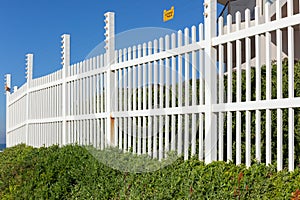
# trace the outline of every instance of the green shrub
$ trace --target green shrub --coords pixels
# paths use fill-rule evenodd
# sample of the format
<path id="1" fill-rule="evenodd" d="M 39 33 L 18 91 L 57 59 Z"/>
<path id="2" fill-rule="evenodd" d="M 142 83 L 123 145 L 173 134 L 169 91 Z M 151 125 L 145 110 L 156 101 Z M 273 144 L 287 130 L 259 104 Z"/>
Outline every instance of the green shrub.
<path id="1" fill-rule="evenodd" d="M 206 165 L 195 158 L 185 161 L 180 157 L 172 163 L 159 170 L 145 173 L 136 173 L 124 172 L 113 169 L 95 159 L 95 152 L 91 153 L 91 149 L 73 145 L 66 146 L 61 148 L 54 146 L 47 148 L 41 148 L 37 149 L 23 145 L 19 145 L 15 147 L 6 149 L 0 156 L 0 199 L 287 199 L 291 198 L 294 191 L 294 196 L 298 195 L 300 186 L 300 169 L 298 168 L 293 172 L 289 172 L 285 170 L 277 173 L 274 166 L 267 167 L 263 164 L 256 163 L 248 169 L 243 165 L 237 166 L 233 163 L 216 162 Z M 96 153 L 99 157 L 100 154 L 108 156 L 113 154 L 116 150 L 111 149 L 108 151 L 100 151 Z M 125 161 L 131 155 L 127 154 L 118 154 L 118 159 Z M 130 162 L 133 168 L 141 167 L 141 163 Z M 113 159 L 113 155 L 107 159 L 109 160 Z M 142 160 L 146 158 L 137 158 Z"/>

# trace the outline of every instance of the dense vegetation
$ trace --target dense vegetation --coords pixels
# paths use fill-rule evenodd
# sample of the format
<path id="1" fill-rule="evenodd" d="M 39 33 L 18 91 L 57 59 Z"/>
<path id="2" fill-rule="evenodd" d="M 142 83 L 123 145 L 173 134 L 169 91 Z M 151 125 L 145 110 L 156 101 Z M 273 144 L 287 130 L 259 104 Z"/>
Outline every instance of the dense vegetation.
<path id="1" fill-rule="evenodd" d="M 107 166 L 98 161 L 90 152 L 87 148 L 81 147 L 76 145 L 63 147 L 53 146 L 49 148 L 41 148 L 37 149 L 23 145 L 19 145 L 15 147 L 6 149 L 3 153 L 0 153 L 0 198 L 3 199 L 287 199 L 299 197 L 300 179 L 300 170 L 298 167 L 294 172 L 282 171 L 277 173 L 274 166 L 267 167 L 263 164 L 255 164 L 251 167 L 247 169 L 244 165 L 236 166 L 232 163 L 217 162 L 207 165 L 196 159 L 192 159 L 188 161 L 183 161 L 181 157 L 171 164 L 157 171 L 142 173 L 133 173 L 118 171 Z M 121 162 L 127 162 L 130 153 L 120 155 L 117 159 Z M 132 166 L 140 164 L 132 162 Z M 102 153 L 107 156 L 107 151 Z"/>

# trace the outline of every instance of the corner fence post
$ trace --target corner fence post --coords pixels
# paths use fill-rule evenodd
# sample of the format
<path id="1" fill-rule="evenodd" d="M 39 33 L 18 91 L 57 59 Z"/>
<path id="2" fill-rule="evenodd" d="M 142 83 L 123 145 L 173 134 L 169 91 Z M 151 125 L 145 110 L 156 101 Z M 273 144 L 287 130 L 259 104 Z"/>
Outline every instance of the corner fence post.
<path id="1" fill-rule="evenodd" d="M 62 54 L 61 60 L 62 59 L 62 104 L 62 145 L 66 145 L 68 143 L 67 130 L 67 123 L 66 119 L 67 113 L 67 106 L 69 102 L 67 102 L 67 86 L 66 79 L 68 75 L 68 69 L 70 66 L 70 35 L 66 34 L 64 34 L 60 37 L 62 38 L 61 42 L 62 44 L 61 48 L 62 48 L 61 54 Z"/>
<path id="2" fill-rule="evenodd" d="M 9 103 L 9 99 L 11 87 L 11 76 L 10 74 L 6 74 L 5 77 L 5 86 L 6 102 L 6 146 L 9 147 L 11 146 L 10 141 L 8 135 L 8 131 L 10 127 L 9 126 L 10 121 L 9 114 L 9 109 L 8 111 Z"/>
<path id="3" fill-rule="evenodd" d="M 206 43 L 205 50 L 205 94 L 205 103 L 206 107 L 205 118 L 205 163 L 210 163 L 213 161 L 217 160 L 217 126 L 216 128 L 217 122 L 217 114 L 213 113 L 212 108 L 213 104 L 216 104 L 217 100 L 216 85 L 217 80 L 216 67 L 216 49 L 212 45 L 212 38 L 216 37 L 216 26 L 217 26 L 216 22 L 217 0 L 208 1 L 210 0 L 205 0 L 203 5 L 204 5 L 205 30 L 205 39 Z"/>
<path id="4" fill-rule="evenodd" d="M 26 95 L 26 122 L 25 139 L 25 144 L 28 145 L 29 145 L 29 117 L 30 119 L 29 113 L 30 97 L 29 99 L 30 92 L 29 92 L 31 85 L 31 83 L 33 75 L 33 54 L 27 54 L 26 57 L 26 78 L 27 82 Z"/>
<path id="5" fill-rule="evenodd" d="M 104 22 L 105 22 L 105 38 L 106 47 L 105 45 L 106 55 L 105 53 L 106 61 L 107 72 L 106 87 L 107 85 L 106 92 L 106 115 L 107 113 L 106 122 L 106 145 L 111 146 L 115 146 L 115 140 L 114 123 L 114 119 L 112 113 L 115 109 L 114 110 L 115 101 L 115 97 L 114 99 L 115 94 L 113 94 L 114 89 L 115 77 L 115 73 L 116 72 L 112 71 L 112 68 L 115 63 L 115 13 L 111 12 L 108 12 L 104 14 L 105 18 Z"/>

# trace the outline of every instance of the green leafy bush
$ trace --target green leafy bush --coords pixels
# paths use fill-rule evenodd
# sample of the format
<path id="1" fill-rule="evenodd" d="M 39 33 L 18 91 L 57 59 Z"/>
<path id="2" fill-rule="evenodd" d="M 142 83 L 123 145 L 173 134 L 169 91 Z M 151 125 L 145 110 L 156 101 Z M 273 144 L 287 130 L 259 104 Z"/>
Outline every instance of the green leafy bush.
<path id="1" fill-rule="evenodd" d="M 255 163 L 252 167 L 247 168 L 243 165 L 237 166 L 232 163 L 216 162 L 206 165 L 195 158 L 185 161 L 181 158 L 178 159 L 161 169 L 156 171 L 144 173 L 137 173 L 123 172 L 113 169 L 98 161 L 93 155 L 105 155 L 112 159 L 115 151 L 111 149 L 107 151 L 100 151 L 96 154 L 91 152 L 89 148 L 82 147 L 75 145 L 71 145 L 60 148 L 57 146 L 37 149 L 23 145 L 19 145 L 15 147 L 6 149 L 0 156 L 0 199 L 288 199 L 299 195 L 300 181 L 300 169 L 298 168 L 293 172 L 289 172 L 285 170 L 278 173 L 273 165 L 267 167 L 263 164 Z M 128 159 L 129 153 L 117 155 L 121 163 Z M 135 165 L 132 161 L 132 167 L 141 167 L 141 162 Z M 146 158 L 139 158 L 142 160 Z"/>

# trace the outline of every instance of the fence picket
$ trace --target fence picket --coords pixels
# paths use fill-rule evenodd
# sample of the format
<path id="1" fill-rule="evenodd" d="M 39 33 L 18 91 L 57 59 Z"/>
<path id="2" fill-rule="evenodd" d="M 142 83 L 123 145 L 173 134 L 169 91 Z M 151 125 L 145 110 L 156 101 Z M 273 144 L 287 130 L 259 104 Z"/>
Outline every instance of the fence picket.
<path id="1" fill-rule="evenodd" d="M 295 52 L 294 43 L 294 29 L 291 25 L 288 28 L 288 79 L 288 95 L 289 99 L 294 98 L 294 50 Z M 294 125 L 295 127 L 294 120 L 294 109 L 289 107 L 288 112 L 288 128 L 288 150 L 288 159 L 289 171 L 293 171 L 294 169 L 294 160 L 295 162 L 294 155 Z M 292 16 L 294 11 L 293 6 L 293 1 L 287 1 L 287 9 L 288 17 Z"/>
<path id="2" fill-rule="evenodd" d="M 101 145 L 101 149 L 102 151 L 105 147 L 105 136 L 104 129 L 105 131 L 104 126 L 104 120 L 102 117 L 100 121 L 101 133 L 100 131 L 101 136 L 99 137 L 101 137 L 100 142 L 101 142 L 100 147 Z M 119 147 L 122 147 L 122 145 L 119 145 Z M 119 140 L 120 142 L 120 137 Z"/>
<path id="3" fill-rule="evenodd" d="M 174 56 L 172 56 L 171 62 L 172 80 L 172 84 L 171 82 L 172 88 L 172 108 L 175 108 L 176 106 L 176 96 L 177 92 L 176 85 L 176 57 Z M 174 151 L 175 151 L 176 147 L 176 116 L 173 114 L 172 113 L 171 120 L 171 150 Z M 174 32 L 171 36 L 171 49 L 177 48 L 176 47 L 176 35 Z"/>
<path id="4" fill-rule="evenodd" d="M 114 74 L 114 91 L 113 93 L 115 102 L 114 103 L 114 109 L 115 111 L 119 111 L 119 93 L 118 89 L 119 87 L 118 80 L 119 82 L 118 75 L 119 77 L 118 71 L 115 71 Z M 118 147 L 119 147 L 119 123 L 119 119 L 117 118 L 115 119 L 114 120 L 114 130 L 116 134 L 115 135 L 115 146 Z M 100 75 L 96 75 L 96 97 L 99 98 L 99 83 L 98 76 Z M 118 57 L 118 51 L 115 51 L 115 63 L 117 63 L 119 62 Z M 95 102 L 97 103 L 96 112 L 97 114 L 99 111 L 99 103 Z M 97 146 L 97 141 L 96 143 L 96 148 Z M 97 129 L 97 133 L 99 132 Z M 98 66 L 97 67 L 98 69 Z"/>
<path id="5" fill-rule="evenodd" d="M 123 91 L 124 101 L 121 103 L 123 103 L 124 111 L 128 111 L 128 80 L 127 68 L 124 68 L 123 73 Z M 127 117 L 124 117 L 123 120 L 123 125 L 124 129 L 123 129 L 124 151 L 128 151 L 128 122 Z M 127 50 L 125 47 L 123 50 L 123 62 L 126 62 L 127 60 Z"/>
<path id="6" fill-rule="evenodd" d="M 241 84 L 241 69 L 242 59 L 241 55 L 242 51 L 241 46 L 241 40 L 237 40 L 236 43 L 236 102 L 241 102 L 242 93 Z M 237 165 L 241 164 L 241 131 L 242 126 L 241 121 L 241 113 L 242 112 L 238 111 L 236 113 L 236 163 Z M 236 23 L 237 31 L 240 31 L 241 29 L 241 14 L 242 13 L 238 12 L 236 14 Z"/>
<path id="7" fill-rule="evenodd" d="M 92 114 L 93 112 L 93 102 L 92 104 L 93 100 L 93 92 L 94 88 L 92 84 L 93 84 L 93 76 L 89 76 L 88 79 L 89 80 L 88 83 L 88 87 L 87 91 L 88 89 L 88 95 L 89 93 L 88 98 L 88 105 L 89 109 L 88 114 Z"/>
<path id="8" fill-rule="evenodd" d="M 164 108 L 164 87 L 165 79 L 164 80 L 165 73 L 165 69 L 164 62 L 161 58 L 159 61 L 159 84 L 159 107 L 160 109 Z M 159 154 L 159 159 L 160 161 L 163 157 L 163 135 L 164 117 L 161 115 L 159 115 Z M 164 50 L 164 39 L 161 37 L 159 40 L 159 48 L 160 52 L 163 52 Z"/>
<path id="9" fill-rule="evenodd" d="M 135 111 L 137 109 L 136 105 L 137 99 L 136 95 L 137 85 L 137 78 L 136 80 L 137 72 L 137 67 L 135 66 L 133 66 L 133 110 Z M 133 117 L 133 143 L 132 141 L 133 145 L 133 153 L 137 153 L 137 140 L 136 135 L 137 137 L 136 130 L 137 132 L 136 121 L 136 117 Z M 133 46 L 133 59 L 136 59 L 136 46 Z"/>
<path id="10" fill-rule="evenodd" d="M 196 51 L 192 51 L 192 89 L 192 94 L 191 92 L 192 98 L 192 106 L 194 106 L 197 104 L 196 99 L 196 80 L 197 72 L 196 57 Z M 196 153 L 196 114 L 192 114 L 192 125 L 191 144 L 191 156 L 194 156 Z M 196 43 L 196 27 L 194 26 L 192 26 L 192 43 Z"/>
<path id="11" fill-rule="evenodd" d="M 152 94 L 153 76 L 153 64 L 154 63 L 150 62 L 148 64 L 148 110 L 153 109 L 152 104 Z M 148 154 L 151 158 L 152 154 L 152 145 L 153 147 L 152 139 L 153 135 L 152 122 L 152 116 L 148 116 L 148 136 L 147 134 L 148 140 Z M 152 41 L 148 42 L 148 55 L 152 55 Z"/>
<path id="12" fill-rule="evenodd" d="M 219 93 L 219 104 L 224 103 L 224 46 L 222 45 L 218 45 L 219 65 L 219 72 L 218 70 L 219 76 L 219 83 L 218 87 Z M 219 161 L 223 161 L 224 160 L 223 155 L 224 157 L 224 138 L 223 140 L 224 134 L 224 113 L 220 112 L 219 111 L 218 129 L 219 133 L 218 138 L 218 146 L 219 150 L 218 159 Z M 223 35 L 224 33 L 224 28 L 223 30 L 224 24 L 222 15 L 218 20 L 218 26 L 219 24 L 218 30 L 219 36 Z M 200 74 L 200 79 L 201 77 L 201 72 Z M 202 115 L 200 112 L 200 116 Z"/>
<path id="13" fill-rule="evenodd" d="M 132 72 L 132 68 L 131 65 L 128 69 L 128 111 L 131 111 L 132 109 L 132 88 L 133 90 L 132 83 L 132 76 L 133 76 Z M 128 117 L 128 149 L 130 150 L 132 147 L 132 118 L 130 117 Z M 128 59 L 129 61 L 132 60 L 132 50 L 130 46 L 128 49 Z"/>
<path id="14" fill-rule="evenodd" d="M 189 106 L 190 105 L 189 98 L 190 93 L 189 92 L 190 66 L 190 59 L 189 53 L 185 53 L 184 57 L 185 63 L 184 62 L 185 68 L 185 73 L 184 71 L 185 77 L 185 106 Z M 184 132 L 184 158 L 186 161 L 189 157 L 188 153 L 189 149 L 189 127 L 189 114 L 185 114 L 184 119 L 185 119 Z M 184 33 L 184 45 L 188 45 L 189 43 L 189 29 L 187 28 L 185 28 Z"/>
<path id="15" fill-rule="evenodd" d="M 245 40 L 246 46 L 245 45 L 246 53 L 246 98 L 246 102 L 252 101 L 251 100 L 251 63 L 250 65 L 251 59 L 251 40 L 248 36 Z M 247 110 L 246 111 L 246 166 L 249 167 L 250 167 L 251 163 L 251 111 Z M 246 9 L 245 14 L 245 24 L 246 29 L 250 27 L 250 10 L 248 9 Z"/>
<path id="16" fill-rule="evenodd" d="M 200 70 L 199 83 L 199 105 L 203 105 L 204 103 L 204 97 L 205 93 L 204 86 L 204 78 L 205 80 L 204 73 L 205 73 L 204 70 L 205 66 L 204 61 L 205 63 L 204 56 L 204 49 L 200 49 L 199 56 L 199 66 Z M 201 162 L 204 158 L 204 124 L 204 115 L 205 114 L 201 113 L 199 115 L 199 160 L 201 160 Z M 199 24 L 199 41 L 203 41 L 204 39 L 204 31 L 203 24 Z"/>
<path id="17" fill-rule="evenodd" d="M 282 97 L 282 63 L 281 59 L 282 45 L 282 32 L 279 28 L 276 31 L 276 52 L 277 62 L 276 60 L 277 68 L 277 99 L 281 99 Z M 283 141 L 282 130 L 282 109 L 277 109 L 277 169 L 278 171 L 282 170 L 283 165 L 282 160 L 283 162 L 282 145 Z M 281 18 L 281 10 L 280 1 L 276 1 L 276 20 L 282 19 Z"/>
<path id="18" fill-rule="evenodd" d="M 155 60 L 154 63 L 154 109 L 157 109 L 158 107 L 158 61 Z M 158 126 L 158 122 L 157 120 L 158 118 L 155 114 L 154 117 L 154 125 L 153 148 L 153 158 L 157 158 L 158 157 L 157 146 L 157 142 Z M 155 55 L 158 51 L 158 41 L 156 40 L 154 40 L 154 48 L 153 50 Z"/>
<path id="19" fill-rule="evenodd" d="M 229 42 L 227 44 L 227 103 L 231 103 L 232 101 L 232 56 L 232 44 L 233 43 Z M 233 160 L 232 159 L 232 112 L 228 111 L 230 112 L 227 112 L 227 161 Z M 232 17 L 233 16 L 229 15 L 227 17 L 227 34 L 230 34 L 231 32 L 232 21 Z"/>
<path id="20" fill-rule="evenodd" d="M 119 76 L 119 88 L 118 86 L 119 92 L 119 97 L 118 95 L 119 103 L 119 111 L 123 111 L 123 90 L 122 92 L 123 84 L 122 86 L 123 79 L 122 74 L 122 70 L 121 68 L 118 72 Z M 118 128 L 119 134 L 118 134 L 119 136 L 118 140 L 119 142 L 119 149 L 123 149 L 123 120 L 121 116 L 118 120 L 119 130 Z M 119 57 L 118 55 L 119 62 L 123 62 L 123 54 L 122 50 L 119 50 Z"/>
<path id="21" fill-rule="evenodd" d="M 255 92 L 256 96 L 256 100 L 257 102 L 261 100 L 261 52 L 261 39 L 260 35 L 255 35 L 255 50 L 256 54 L 255 65 L 255 73 L 256 81 L 255 79 L 256 88 Z M 255 157 L 258 162 L 262 161 L 261 160 L 261 111 L 257 109 L 255 115 L 255 147 L 256 145 L 255 151 L 256 155 Z M 260 9 L 259 7 L 255 7 L 255 25 L 258 26 L 259 24 Z"/>
<path id="22" fill-rule="evenodd" d="M 271 34 L 270 32 L 266 32 L 265 38 L 266 37 L 265 41 L 266 51 L 266 100 L 270 100 L 271 98 L 271 88 L 272 90 L 271 80 L 272 76 L 271 75 L 271 49 L 270 51 L 271 45 L 270 47 L 271 39 Z M 271 148 L 271 122 L 272 124 L 271 115 L 271 111 L 270 109 L 266 109 L 266 165 L 271 164 L 271 157 L 272 153 Z M 269 12 L 270 8 L 270 4 L 268 3 L 266 3 L 265 8 L 265 21 L 266 23 L 270 21 Z"/>
<path id="23" fill-rule="evenodd" d="M 141 110 L 142 108 L 142 101 L 141 103 L 142 97 L 142 93 L 141 95 L 142 89 L 142 69 L 143 71 L 142 66 L 144 65 L 140 64 L 142 65 L 138 65 L 137 69 L 138 71 L 138 75 L 137 80 L 138 78 L 138 84 L 137 88 L 138 96 L 137 103 L 138 101 L 138 110 Z M 138 135 L 137 140 L 138 140 L 137 145 L 137 153 L 139 156 L 142 152 L 142 118 L 140 117 L 138 117 L 138 123 L 137 127 L 138 131 Z M 142 56 L 142 46 L 140 45 L 138 45 L 138 58 L 141 58 Z"/>
<path id="24" fill-rule="evenodd" d="M 170 58 L 166 58 L 165 63 L 165 101 L 165 107 L 168 108 L 170 107 L 170 69 Z M 165 115 L 165 153 L 167 153 L 168 152 L 170 147 L 169 144 L 170 140 L 169 135 L 170 117 L 167 115 Z M 170 39 L 169 35 L 166 35 L 165 38 L 165 50 L 168 51 L 169 51 L 170 47 Z"/>
<path id="25" fill-rule="evenodd" d="M 178 107 L 182 107 L 183 106 L 182 101 L 182 55 L 178 55 Z M 180 113 L 178 116 L 178 151 L 177 149 L 178 155 L 181 155 L 182 153 L 182 139 L 183 141 L 182 134 L 182 116 Z M 178 31 L 178 47 L 181 47 L 182 45 L 182 30 Z"/>
<path id="26" fill-rule="evenodd" d="M 146 89 L 147 81 L 146 75 L 147 77 L 147 70 L 146 66 L 148 66 L 144 63 L 142 66 L 142 71 L 143 75 L 142 82 L 143 92 L 142 90 L 143 96 L 143 105 L 142 109 L 145 110 L 147 109 Z M 145 154 L 146 154 L 147 140 L 147 124 L 146 117 L 145 115 L 142 119 L 143 124 L 142 143 L 142 153 Z M 143 52 L 143 57 L 145 57 L 147 53 L 147 44 L 145 43 L 143 43 L 143 48 L 142 46 Z"/>

